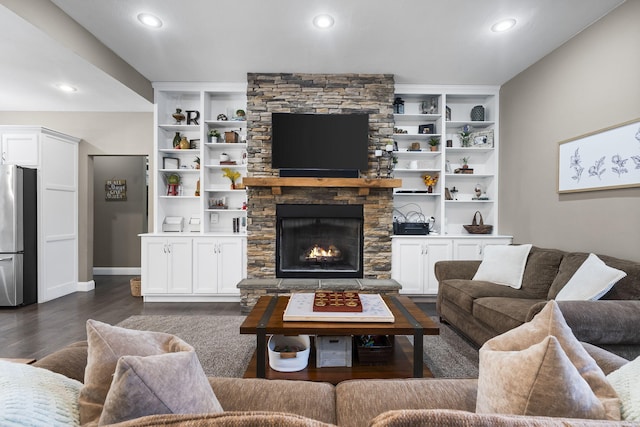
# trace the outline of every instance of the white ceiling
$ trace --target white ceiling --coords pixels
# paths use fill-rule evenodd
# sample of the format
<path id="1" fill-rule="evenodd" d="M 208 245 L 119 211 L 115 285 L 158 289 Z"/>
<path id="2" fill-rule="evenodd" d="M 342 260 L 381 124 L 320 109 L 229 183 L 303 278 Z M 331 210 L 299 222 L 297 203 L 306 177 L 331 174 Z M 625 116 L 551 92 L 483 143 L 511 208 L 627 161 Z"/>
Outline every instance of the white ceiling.
<path id="1" fill-rule="evenodd" d="M 373 73 L 392 73 L 398 83 L 442 84 L 503 84 L 621 4 L 623 0 L 262 0 L 50 0 L 150 81 L 246 81 L 246 72 Z M 8 9 L 0 6 L 0 23 L 4 31 L 0 43 L 0 110 L 105 111 L 152 111 L 151 104 L 135 92 Z M 149 30 L 140 26 L 135 17 L 142 12 L 153 13 L 165 22 L 161 29 Z M 313 16 L 328 12 L 336 19 L 332 30 L 316 30 L 311 23 Z M 503 18 L 515 18 L 519 23 L 507 33 L 491 33 L 490 25 Z M 74 94 L 59 94 L 52 85 L 63 80 L 79 88 Z"/>

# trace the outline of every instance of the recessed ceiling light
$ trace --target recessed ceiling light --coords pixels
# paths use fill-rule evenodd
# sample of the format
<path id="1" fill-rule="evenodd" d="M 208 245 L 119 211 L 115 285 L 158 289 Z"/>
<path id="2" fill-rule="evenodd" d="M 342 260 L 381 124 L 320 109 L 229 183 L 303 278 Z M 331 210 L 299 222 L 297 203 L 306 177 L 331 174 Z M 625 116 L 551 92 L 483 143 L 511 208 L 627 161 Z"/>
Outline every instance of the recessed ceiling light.
<path id="1" fill-rule="evenodd" d="M 77 90 L 77 89 L 69 84 L 61 83 L 62 84 L 57 84 L 56 86 L 59 90 L 70 93 L 78 91 Z"/>
<path id="2" fill-rule="evenodd" d="M 516 20 L 514 19 L 505 19 L 494 24 L 490 29 L 494 32 L 503 32 L 508 30 L 512 28 L 516 25 Z"/>
<path id="3" fill-rule="evenodd" d="M 137 18 L 140 22 L 146 26 L 154 28 L 160 28 L 163 24 L 163 22 L 157 17 L 151 14 L 145 13 L 140 13 L 137 17 Z"/>
<path id="4" fill-rule="evenodd" d="M 329 28 L 333 26 L 335 21 L 333 17 L 329 15 L 323 14 L 324 15 L 319 15 L 314 18 L 313 21 L 314 26 L 321 29 L 325 29 Z"/>

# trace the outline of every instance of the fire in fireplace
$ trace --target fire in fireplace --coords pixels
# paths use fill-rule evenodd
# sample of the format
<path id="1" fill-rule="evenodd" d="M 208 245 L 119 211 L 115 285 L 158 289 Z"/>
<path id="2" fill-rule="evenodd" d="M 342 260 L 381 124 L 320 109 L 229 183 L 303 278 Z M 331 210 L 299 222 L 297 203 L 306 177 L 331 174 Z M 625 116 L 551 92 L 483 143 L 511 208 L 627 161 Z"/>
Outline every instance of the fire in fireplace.
<path id="1" fill-rule="evenodd" d="M 277 221 L 276 226 L 276 277 L 337 278 L 363 278 L 363 205 L 277 205 L 276 210 Z"/>

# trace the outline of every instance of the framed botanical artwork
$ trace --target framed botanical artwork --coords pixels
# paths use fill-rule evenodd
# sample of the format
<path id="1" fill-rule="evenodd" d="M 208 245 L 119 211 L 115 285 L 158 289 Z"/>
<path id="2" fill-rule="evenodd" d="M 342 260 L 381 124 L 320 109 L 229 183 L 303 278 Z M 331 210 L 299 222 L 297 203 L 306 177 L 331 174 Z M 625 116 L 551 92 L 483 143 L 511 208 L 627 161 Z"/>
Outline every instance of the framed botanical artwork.
<path id="1" fill-rule="evenodd" d="M 168 157 L 163 157 L 163 169 L 179 169 L 180 165 L 180 161 L 178 158 Z"/>
<path id="2" fill-rule="evenodd" d="M 627 122 L 573 138 L 559 143 L 558 167 L 558 193 L 565 193 L 612 189 L 617 188 L 640 187 L 640 118 L 632 121 Z"/>

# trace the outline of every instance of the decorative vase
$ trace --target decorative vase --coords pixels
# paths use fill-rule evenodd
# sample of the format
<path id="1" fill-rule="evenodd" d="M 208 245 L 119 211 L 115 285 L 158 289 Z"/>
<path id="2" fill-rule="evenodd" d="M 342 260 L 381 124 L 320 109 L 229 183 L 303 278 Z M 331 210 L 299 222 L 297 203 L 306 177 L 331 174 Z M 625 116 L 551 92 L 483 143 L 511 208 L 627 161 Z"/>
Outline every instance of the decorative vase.
<path id="1" fill-rule="evenodd" d="M 185 120 L 185 116 L 180 108 L 177 108 L 176 111 L 172 116 L 176 121 L 176 124 L 181 124 L 182 121 Z"/>
<path id="2" fill-rule="evenodd" d="M 438 146 L 436 146 L 432 145 L 431 147 L 430 145 L 430 150 L 434 152 L 437 151 L 438 151 Z"/>
<path id="3" fill-rule="evenodd" d="M 186 138 L 186 136 L 183 136 L 179 143 L 179 148 L 182 149 L 189 149 L 190 147 L 190 143 Z"/>
<path id="4" fill-rule="evenodd" d="M 470 117 L 472 121 L 484 121 L 485 119 L 485 110 L 483 106 L 481 105 L 477 105 L 472 108 L 471 112 Z"/>
<path id="5" fill-rule="evenodd" d="M 195 196 L 200 196 L 200 181 L 198 178 L 196 185 Z"/>
<path id="6" fill-rule="evenodd" d="M 428 186 L 427 189 L 427 193 L 433 193 L 433 186 Z"/>
<path id="7" fill-rule="evenodd" d="M 172 144 L 173 148 L 179 148 L 181 139 L 180 133 L 178 132 L 176 132 L 175 136 L 174 136 Z"/>
<path id="8" fill-rule="evenodd" d="M 236 189 L 236 185 L 235 182 L 231 182 L 230 187 L 230 189 L 234 190 Z"/>

